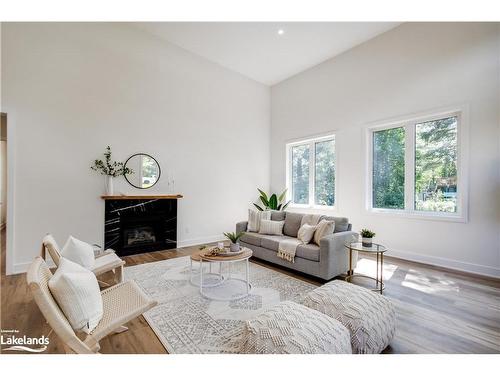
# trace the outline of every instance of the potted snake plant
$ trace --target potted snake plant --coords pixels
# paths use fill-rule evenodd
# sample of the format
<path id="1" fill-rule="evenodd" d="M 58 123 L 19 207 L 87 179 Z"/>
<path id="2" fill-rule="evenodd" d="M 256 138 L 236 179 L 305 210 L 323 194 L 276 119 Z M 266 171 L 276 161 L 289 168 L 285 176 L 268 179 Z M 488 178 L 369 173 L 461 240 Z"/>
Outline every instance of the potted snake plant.
<path id="1" fill-rule="evenodd" d="M 231 241 L 230 247 L 230 251 L 232 252 L 236 252 L 240 251 L 240 245 L 238 241 L 243 236 L 244 232 L 237 233 L 233 232 L 224 232 L 223 235 Z"/>

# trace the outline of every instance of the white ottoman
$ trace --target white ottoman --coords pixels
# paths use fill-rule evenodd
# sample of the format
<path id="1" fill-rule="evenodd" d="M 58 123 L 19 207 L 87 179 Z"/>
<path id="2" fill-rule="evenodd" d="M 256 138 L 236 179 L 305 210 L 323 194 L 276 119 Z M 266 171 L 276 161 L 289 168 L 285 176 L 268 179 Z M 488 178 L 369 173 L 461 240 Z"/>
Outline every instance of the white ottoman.
<path id="1" fill-rule="evenodd" d="M 303 304 L 341 322 L 350 331 L 352 348 L 353 353 L 366 354 L 379 353 L 388 346 L 395 334 L 396 316 L 393 304 L 385 297 L 368 289 L 344 281 L 334 280 L 308 293 Z"/>
<path id="2" fill-rule="evenodd" d="M 246 327 L 243 337 L 241 353 L 250 354 L 314 354 L 318 353 L 329 354 L 352 354 L 349 331 L 341 324 L 328 316 L 299 304 L 289 301 L 275 305 L 253 319 L 246 322 Z"/>

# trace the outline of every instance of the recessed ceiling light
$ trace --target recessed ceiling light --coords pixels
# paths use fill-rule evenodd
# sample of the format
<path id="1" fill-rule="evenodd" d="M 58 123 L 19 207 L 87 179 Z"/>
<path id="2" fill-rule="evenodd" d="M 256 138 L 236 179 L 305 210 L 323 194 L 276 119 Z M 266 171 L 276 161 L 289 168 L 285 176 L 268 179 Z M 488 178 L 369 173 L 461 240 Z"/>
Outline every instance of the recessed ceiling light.
<path id="1" fill-rule="evenodd" d="M 278 29 L 278 32 L 277 30 L 278 35 L 282 35 L 286 32 L 282 29 Z"/>

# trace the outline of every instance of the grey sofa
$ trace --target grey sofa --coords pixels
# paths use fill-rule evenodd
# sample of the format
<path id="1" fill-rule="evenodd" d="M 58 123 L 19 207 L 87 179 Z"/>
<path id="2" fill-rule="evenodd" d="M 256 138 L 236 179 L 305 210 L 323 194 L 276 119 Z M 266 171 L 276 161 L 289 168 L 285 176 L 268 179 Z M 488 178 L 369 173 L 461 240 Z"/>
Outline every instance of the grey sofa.
<path id="1" fill-rule="evenodd" d="M 348 268 L 349 255 L 344 246 L 346 242 L 351 242 L 358 239 L 358 234 L 352 231 L 347 218 L 339 217 L 323 216 L 322 218 L 335 221 L 335 229 L 333 234 L 320 239 L 320 247 L 313 243 L 298 246 L 294 264 L 278 257 L 277 253 L 280 240 L 291 237 L 296 237 L 304 214 L 291 212 L 273 211 L 271 215 L 271 220 L 284 220 L 283 236 L 261 234 L 253 232 L 247 232 L 247 221 L 236 223 L 236 233 L 246 232 L 240 240 L 241 245 L 252 249 L 254 257 L 326 280 L 347 272 Z M 357 258 L 353 251 L 353 268 L 356 264 Z"/>

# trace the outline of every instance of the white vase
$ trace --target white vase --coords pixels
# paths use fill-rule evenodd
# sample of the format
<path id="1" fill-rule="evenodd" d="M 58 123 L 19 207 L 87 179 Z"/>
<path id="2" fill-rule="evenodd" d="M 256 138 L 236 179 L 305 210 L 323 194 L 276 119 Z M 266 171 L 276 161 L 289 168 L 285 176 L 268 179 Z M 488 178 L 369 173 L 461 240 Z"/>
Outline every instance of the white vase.
<path id="1" fill-rule="evenodd" d="M 105 192 L 107 196 L 109 196 L 113 195 L 114 190 L 113 185 L 113 177 L 108 175 L 106 175 L 105 178 Z"/>
<path id="2" fill-rule="evenodd" d="M 372 238 L 362 237 L 362 245 L 365 247 L 372 247 Z"/>
<path id="3" fill-rule="evenodd" d="M 240 250 L 240 244 L 238 243 L 231 243 L 230 246 L 230 251 L 233 252 L 239 252 Z"/>

